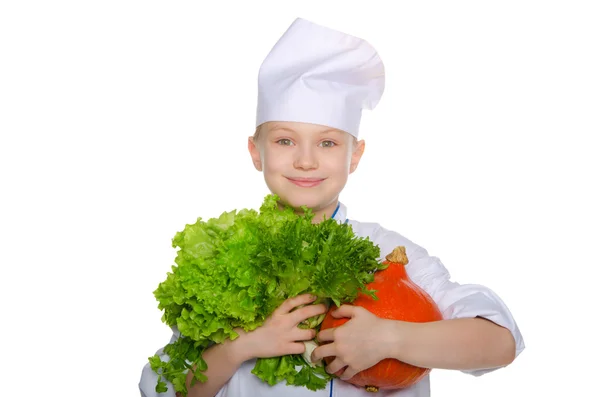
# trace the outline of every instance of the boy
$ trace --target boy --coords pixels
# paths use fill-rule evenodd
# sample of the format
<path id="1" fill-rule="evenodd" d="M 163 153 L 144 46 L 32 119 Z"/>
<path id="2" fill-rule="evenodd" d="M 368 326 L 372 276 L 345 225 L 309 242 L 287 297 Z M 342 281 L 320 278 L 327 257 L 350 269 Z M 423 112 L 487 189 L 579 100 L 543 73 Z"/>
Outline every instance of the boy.
<path id="1" fill-rule="evenodd" d="M 345 305 L 334 312 L 335 316 L 352 318 L 344 326 L 319 332 L 318 341 L 329 343 L 316 348 L 312 353 L 313 362 L 328 356 L 336 358 L 326 368 L 331 374 L 342 370 L 340 378 L 332 381 L 325 390 L 314 392 L 302 387 L 286 386 L 284 382 L 271 387 L 250 373 L 257 357 L 270 357 L 304 352 L 302 341 L 313 339 L 315 330 L 298 329 L 297 323 L 326 311 L 324 305 L 310 305 L 293 310 L 312 301 L 311 296 L 303 295 L 285 301 L 261 327 L 248 334 L 239 329 L 240 337 L 212 347 L 205 352 L 208 381 L 189 388 L 189 396 L 349 396 L 366 396 L 372 394 L 343 381 L 387 357 L 394 358 L 421 367 L 455 369 L 477 375 L 508 365 L 524 348 L 522 337 L 508 309 L 497 295 L 483 286 L 458 284 L 450 281 L 448 273 L 440 261 L 407 239 L 376 224 L 347 220 L 345 206 L 337 200 L 349 176 L 357 167 L 364 150 L 364 141 L 357 139 L 362 109 L 374 109 L 382 95 L 384 84 L 384 67 L 376 51 L 364 40 L 297 18 L 263 61 L 259 75 L 257 123 L 256 134 L 247 141 L 254 167 L 263 173 L 268 188 L 295 209 L 305 205 L 313 209 L 316 221 L 330 217 L 350 224 L 357 236 L 369 238 L 380 247 L 382 257 L 399 245 L 405 246 L 409 262 L 407 269 L 409 277 L 433 298 L 444 315 L 444 320 L 430 323 L 413 323 L 380 319 L 362 308 Z M 139 386 L 143 396 L 174 396 L 172 385 L 165 394 L 155 394 L 156 376 L 146 364 Z M 380 392 L 389 396 L 422 397 L 430 395 L 429 376 L 408 389 Z"/>

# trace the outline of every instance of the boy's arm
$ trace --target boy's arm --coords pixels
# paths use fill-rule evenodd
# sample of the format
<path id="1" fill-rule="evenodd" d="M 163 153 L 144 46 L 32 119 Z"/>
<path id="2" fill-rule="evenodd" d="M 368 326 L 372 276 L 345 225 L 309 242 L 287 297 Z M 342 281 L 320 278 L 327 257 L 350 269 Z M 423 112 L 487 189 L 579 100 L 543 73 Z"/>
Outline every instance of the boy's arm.
<path id="1" fill-rule="evenodd" d="M 319 342 L 333 342 L 325 344 L 314 350 L 312 357 L 313 361 L 330 356 L 337 357 L 326 368 L 329 373 L 335 373 L 346 367 L 340 377 L 346 379 L 386 358 L 394 358 L 419 367 L 453 369 L 466 371 L 476 369 L 489 369 L 508 365 L 515 357 L 514 339 L 510 331 L 487 320 L 479 318 L 465 318 L 422 323 L 406 322 L 379 318 L 362 307 L 345 305 L 331 314 L 335 317 L 347 317 L 352 319 L 342 326 L 321 331 L 318 336 Z"/>
<path id="2" fill-rule="evenodd" d="M 221 344 L 214 345 L 205 350 L 203 354 L 203 359 L 207 362 L 208 369 L 202 373 L 208 377 L 207 381 L 203 383 L 197 382 L 192 388 L 190 386 L 193 375 L 191 371 L 187 374 L 186 383 L 188 390 L 188 397 L 215 396 L 223 386 L 228 381 L 247 358 L 243 355 L 247 350 L 240 341 L 241 337 L 233 341 L 227 340 Z M 142 397 L 178 397 L 180 393 L 175 393 L 173 385 L 165 379 L 162 380 L 167 383 L 167 391 L 163 393 L 155 392 L 158 376 L 147 363 L 144 368 L 139 386 Z M 170 343 L 174 342 L 179 336 L 179 332 L 175 330 Z M 163 354 L 159 351 L 158 353 L 164 361 L 168 360 L 168 356 Z"/>
<path id="3" fill-rule="evenodd" d="M 450 275 L 439 259 L 428 255 L 425 250 L 418 248 L 414 254 L 411 264 L 407 265 L 407 273 L 411 279 L 432 296 L 442 313 L 445 320 L 438 324 L 430 323 L 424 331 L 437 333 L 443 327 L 445 332 L 449 332 L 454 341 L 457 348 L 464 342 L 471 340 L 472 344 L 467 344 L 467 349 L 482 349 L 490 354 L 498 353 L 495 349 L 497 344 L 499 348 L 509 348 L 513 351 L 499 353 L 503 358 L 498 365 L 467 363 L 459 368 L 463 372 L 478 376 L 509 364 L 523 351 L 525 347 L 522 335 L 509 309 L 500 297 L 488 287 L 475 284 L 460 284 L 456 282 L 450 281 Z M 469 334 L 469 339 L 461 339 L 461 333 Z M 495 345 L 486 347 L 479 346 L 489 342 Z M 464 354 L 478 354 L 477 352 L 469 351 Z M 512 358 L 507 362 L 506 357 Z"/>
<path id="4" fill-rule="evenodd" d="M 212 346 L 203 353 L 203 357 L 207 364 L 207 370 L 203 372 L 209 379 L 203 383 L 198 382 L 191 386 L 193 375 L 191 371 L 187 374 L 186 383 L 188 390 L 188 397 L 214 397 L 240 367 L 242 363 L 253 358 L 264 357 L 275 357 L 290 354 L 300 354 L 304 352 L 304 344 L 297 342 L 310 340 L 315 337 L 315 330 L 298 328 L 299 323 L 311 317 L 323 314 L 328 310 L 324 304 L 310 305 L 317 297 L 305 294 L 285 300 L 262 325 L 253 331 L 247 332 L 240 328 L 236 329 L 239 337 L 234 340 L 226 340 L 222 344 Z M 302 305 L 309 305 L 298 309 Z"/>
<path id="5" fill-rule="evenodd" d="M 509 364 L 515 359 L 515 342 L 509 330 L 482 318 L 461 318 L 427 323 L 415 323 L 395 321 L 388 321 L 387 328 L 387 336 L 393 357 L 410 364 L 421 367 L 451 369 L 467 371 L 472 370 L 498 368 Z"/>
<path id="6" fill-rule="evenodd" d="M 491 327 L 485 327 L 485 325 L 495 325 L 500 328 L 501 334 L 507 334 L 503 330 L 508 330 L 512 336 L 514 350 L 512 355 L 514 360 L 525 348 L 522 335 L 509 309 L 500 297 L 488 287 L 475 284 L 460 284 L 450 280 L 450 274 L 439 258 L 430 256 L 426 250 L 395 232 L 380 227 L 373 234 L 373 239 L 380 245 L 382 253 L 391 252 L 396 246 L 401 245 L 405 246 L 409 262 L 406 268 L 409 278 L 427 292 L 433 299 L 442 313 L 445 320 L 466 319 L 488 320 L 493 324 L 484 324 L 480 327 L 476 325 L 476 330 L 491 329 L 494 335 L 498 329 Z M 482 367 L 460 370 L 478 377 L 499 367 L 486 368 Z"/>
<path id="7" fill-rule="evenodd" d="M 498 296 L 487 287 L 470 284 L 463 285 L 450 281 L 450 275 L 439 259 L 428 255 L 427 251 L 396 233 L 380 228 L 368 232 L 384 253 L 391 252 L 398 245 L 406 246 L 409 263 L 406 268 L 409 278 L 427 292 L 437 304 L 445 320 L 434 323 L 415 324 L 378 319 L 365 310 L 352 310 L 339 315 L 353 318 L 336 332 L 327 329 L 319 334 L 319 340 L 335 342 L 318 348 L 313 353 L 314 360 L 327 356 L 335 356 L 342 359 L 330 364 L 328 371 L 334 373 L 348 364 L 344 377 L 370 367 L 382 359 L 392 355 L 404 361 L 431 368 L 453 368 L 478 376 L 511 363 L 524 348 L 523 338 L 508 308 Z M 353 339 L 347 331 L 353 331 Z M 352 325 L 355 330 L 348 330 Z M 344 353 L 344 346 L 349 348 Z M 395 348 L 390 348 L 392 342 Z"/>
<path id="8" fill-rule="evenodd" d="M 241 329 L 235 329 L 239 336 L 233 341 L 228 339 L 221 344 L 214 345 L 203 352 L 203 358 L 207 364 L 207 370 L 202 372 L 209 378 L 205 383 L 197 382 L 191 387 L 192 374 L 190 370 L 186 378 L 188 397 L 215 396 L 234 374 L 244 361 L 258 357 L 276 357 L 291 354 L 301 354 L 306 349 L 301 341 L 307 341 L 315 338 L 315 330 L 298 328 L 298 324 L 309 318 L 326 313 L 327 307 L 322 304 L 312 304 L 317 298 L 306 293 L 286 300 L 281 304 L 261 326 L 250 332 L 245 332 Z M 175 397 L 173 384 L 167 383 L 168 392 L 164 393 L 156 393 L 155 388 L 158 377 L 147 363 L 144 368 L 139 386 L 142 397 Z M 174 332 L 171 342 L 178 338 L 178 332 Z M 167 356 L 159 352 L 163 360 L 168 360 Z"/>
<path id="9" fill-rule="evenodd" d="M 240 338 L 233 341 L 227 340 L 221 344 L 214 345 L 206 350 L 203 354 L 203 358 L 207 364 L 207 370 L 202 373 L 207 376 L 208 380 L 202 384 L 198 382 L 192 387 L 190 386 L 193 375 L 191 371 L 187 374 L 186 383 L 188 390 L 188 397 L 198 397 L 207 396 L 212 397 L 216 395 L 219 391 L 229 380 L 245 360 L 248 359 L 241 354 L 247 349 L 240 345 Z"/>

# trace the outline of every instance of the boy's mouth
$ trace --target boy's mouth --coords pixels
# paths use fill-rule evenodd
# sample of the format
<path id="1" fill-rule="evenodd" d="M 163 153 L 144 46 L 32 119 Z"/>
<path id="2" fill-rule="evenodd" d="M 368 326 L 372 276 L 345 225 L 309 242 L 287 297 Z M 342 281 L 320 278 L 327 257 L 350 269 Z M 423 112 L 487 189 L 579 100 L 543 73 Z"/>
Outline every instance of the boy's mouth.
<path id="1" fill-rule="evenodd" d="M 319 185 L 323 180 L 324 182 L 325 178 L 294 178 L 286 177 L 288 180 L 298 186 L 303 187 L 313 187 Z"/>

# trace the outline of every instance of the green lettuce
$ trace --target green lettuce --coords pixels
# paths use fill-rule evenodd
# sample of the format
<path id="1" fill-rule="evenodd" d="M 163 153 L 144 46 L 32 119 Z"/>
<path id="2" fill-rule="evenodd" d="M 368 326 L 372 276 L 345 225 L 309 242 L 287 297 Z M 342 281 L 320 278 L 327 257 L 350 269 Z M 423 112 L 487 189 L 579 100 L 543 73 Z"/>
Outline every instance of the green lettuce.
<path id="1" fill-rule="evenodd" d="M 202 357 L 203 351 L 210 346 L 238 336 L 234 329 L 238 327 L 250 332 L 261 325 L 285 299 L 309 292 L 318 297 L 317 302 L 352 303 L 361 292 L 375 297 L 374 292 L 366 289 L 365 285 L 373 280 L 373 273 L 386 266 L 378 260 L 381 250 L 367 238 L 357 238 L 349 225 L 328 218 L 319 223 L 312 223 L 314 215 L 310 209 L 303 207 L 304 214 L 298 215 L 289 206 L 279 205 L 277 195 L 267 195 L 258 212 L 252 209 L 224 212 L 221 216 L 204 221 L 200 217 L 195 224 L 189 224 L 173 238 L 172 246 L 179 249 L 172 270 L 154 292 L 160 310 L 164 310 L 162 320 L 171 327 L 176 326 L 181 334 L 179 339 L 165 347 L 164 352 L 169 355 L 169 362 L 163 362 L 158 355 L 149 358 L 152 369 L 159 375 L 156 391 L 161 392 L 168 390 L 164 379 L 171 382 L 177 392 L 187 396 L 185 381 L 187 371 L 194 371 L 193 383 L 206 381 L 205 371 L 207 366 Z M 331 376 L 325 372 L 324 367 L 310 365 L 299 354 L 270 358 L 258 358 L 252 373 L 271 385 L 284 381 L 289 385 L 303 386 L 313 390 L 325 388 Z M 301 327 L 319 328 L 323 315 L 306 321 Z"/>

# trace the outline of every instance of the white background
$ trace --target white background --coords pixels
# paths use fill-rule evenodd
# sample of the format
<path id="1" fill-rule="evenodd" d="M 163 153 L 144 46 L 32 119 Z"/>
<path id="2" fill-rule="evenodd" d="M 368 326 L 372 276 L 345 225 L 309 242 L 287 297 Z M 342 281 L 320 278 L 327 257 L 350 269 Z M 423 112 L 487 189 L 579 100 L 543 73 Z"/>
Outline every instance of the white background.
<path id="1" fill-rule="evenodd" d="M 433 396 L 592 395 L 597 391 L 598 332 L 591 325 L 598 313 L 597 281 L 599 229 L 598 146 L 600 99 L 600 14 L 594 1 L 402 1 L 314 1 L 187 2 L 123 1 L 5 1 L 0 6 L 0 222 L 2 395 L 136 396 L 141 369 L 150 355 L 167 342 L 171 332 L 162 322 L 152 293 L 173 263 L 172 236 L 199 216 L 207 219 L 227 210 L 258 206 L 267 192 L 261 174 L 252 169 L 245 138 L 253 132 L 258 67 L 274 43 L 297 16 L 363 37 L 377 48 L 386 66 L 387 86 L 379 107 L 364 114 L 361 133 L 368 145 L 363 161 L 341 196 L 353 219 L 377 222 L 408 237 L 442 260 L 457 282 L 486 284 L 506 301 L 521 328 L 527 348 L 511 366 L 478 378 L 451 371 L 435 370 L 432 375 Z"/>

